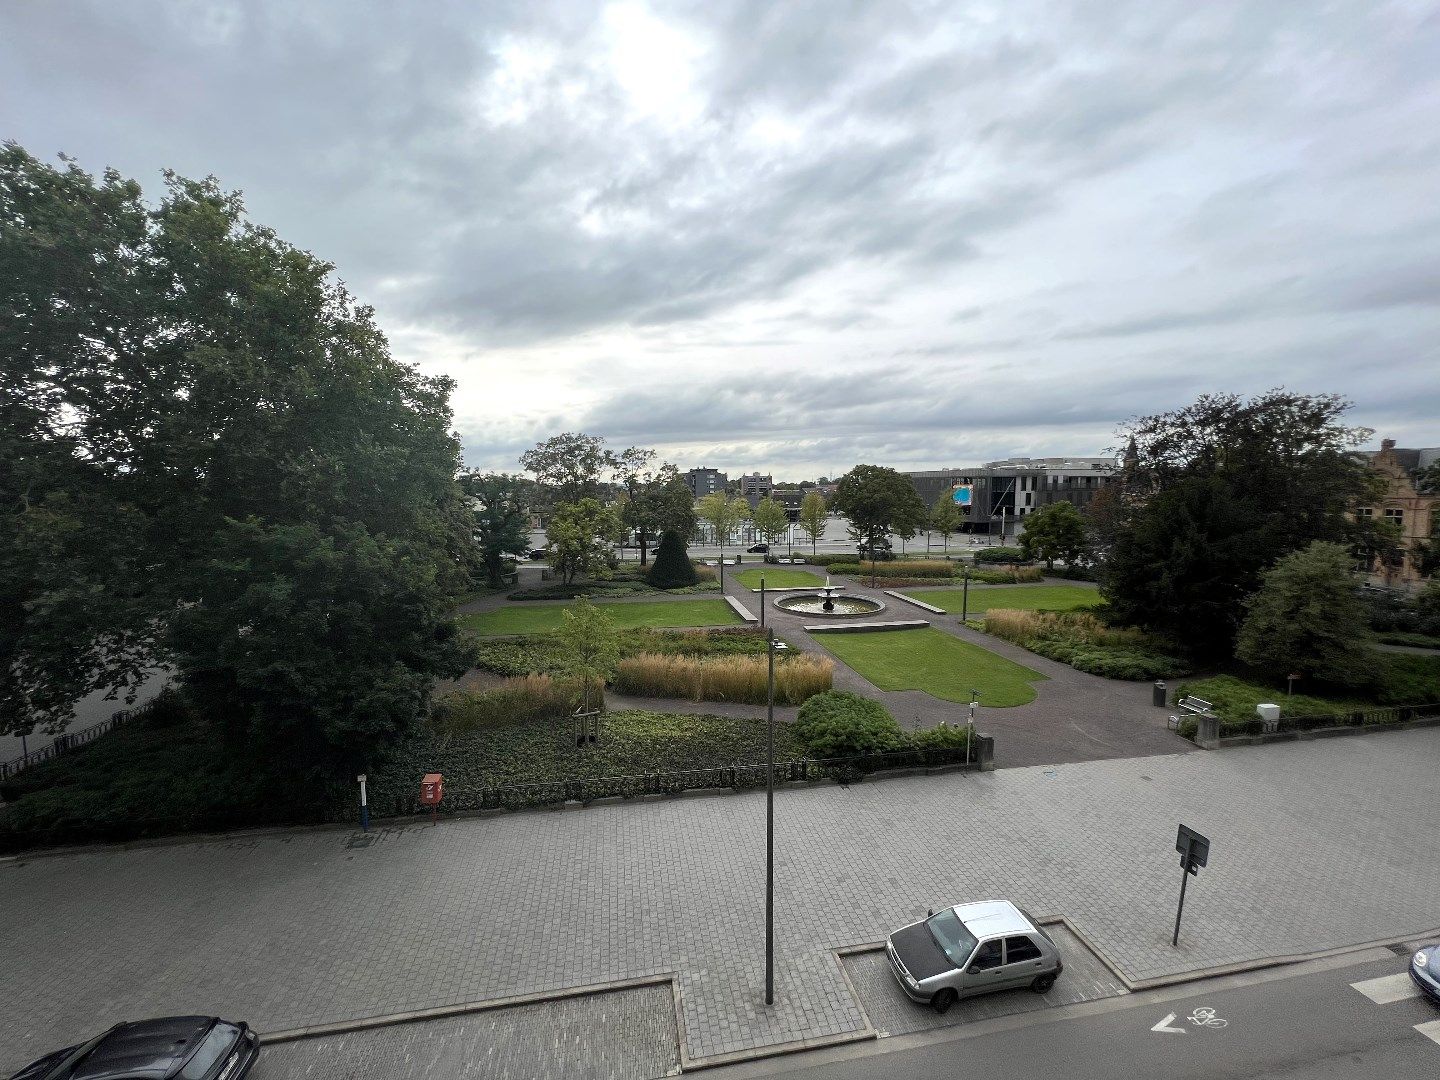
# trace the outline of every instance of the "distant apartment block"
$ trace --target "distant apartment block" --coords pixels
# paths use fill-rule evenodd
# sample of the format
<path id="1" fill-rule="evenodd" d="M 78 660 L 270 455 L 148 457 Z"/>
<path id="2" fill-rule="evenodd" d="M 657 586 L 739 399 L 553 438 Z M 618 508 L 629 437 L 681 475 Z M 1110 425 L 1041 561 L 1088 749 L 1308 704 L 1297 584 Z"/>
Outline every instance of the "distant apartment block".
<path id="1" fill-rule="evenodd" d="M 774 487 L 772 475 L 763 475 L 757 472 L 741 476 L 738 481 L 740 495 L 745 498 L 758 500 L 769 495 Z"/>
<path id="2" fill-rule="evenodd" d="M 711 494 L 725 491 L 728 486 L 728 477 L 726 473 L 710 468 L 701 467 L 690 469 L 684 476 L 685 481 L 694 495 L 698 498 Z"/>

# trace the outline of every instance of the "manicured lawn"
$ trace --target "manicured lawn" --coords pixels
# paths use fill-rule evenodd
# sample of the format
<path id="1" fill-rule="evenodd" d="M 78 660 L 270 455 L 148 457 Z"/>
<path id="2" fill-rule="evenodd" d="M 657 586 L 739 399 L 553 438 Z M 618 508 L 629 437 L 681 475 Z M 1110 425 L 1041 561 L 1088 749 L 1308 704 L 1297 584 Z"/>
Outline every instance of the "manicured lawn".
<path id="1" fill-rule="evenodd" d="M 742 621 L 724 600 L 702 599 L 664 602 L 602 603 L 595 605 L 603 610 L 621 628 L 731 625 Z M 485 612 L 462 615 L 459 620 L 461 626 L 482 636 L 493 636 L 538 633 L 556 629 L 561 623 L 561 613 L 570 605 L 529 602 L 524 604 Z"/>
<path id="2" fill-rule="evenodd" d="M 1029 703 L 1037 695 L 1032 683 L 1047 678 L 1041 674 L 929 626 L 910 630 L 867 633 L 825 634 L 816 639 L 881 690 L 921 690 L 935 697 L 957 702 L 969 702 L 972 688 L 978 689 L 982 706 L 1005 707 Z"/>
<path id="3" fill-rule="evenodd" d="M 1101 601 L 1096 587 L 1080 585 L 1041 585 L 987 586 L 970 586 L 967 617 L 982 615 L 990 608 L 1010 608 L 1022 610 L 1066 611 L 1098 605 Z M 962 611 L 962 587 L 913 592 L 914 598 L 956 614 Z"/>
<path id="4" fill-rule="evenodd" d="M 776 567 L 763 570 L 745 570 L 733 575 L 741 584 L 750 589 L 760 589 L 762 573 L 768 588 L 812 587 L 817 588 L 823 585 L 823 578 L 803 570 L 784 569 Z"/>

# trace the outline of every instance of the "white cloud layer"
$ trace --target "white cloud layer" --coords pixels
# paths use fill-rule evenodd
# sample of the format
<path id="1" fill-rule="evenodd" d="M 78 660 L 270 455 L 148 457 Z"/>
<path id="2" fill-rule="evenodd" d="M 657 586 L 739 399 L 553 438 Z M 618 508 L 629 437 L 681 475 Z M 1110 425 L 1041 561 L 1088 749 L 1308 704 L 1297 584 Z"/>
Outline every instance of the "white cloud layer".
<path id="1" fill-rule="evenodd" d="M 456 416 L 471 465 L 514 469 L 519 451 L 557 430 L 591 430 L 617 445 L 652 444 L 679 464 L 832 476 L 859 461 L 920 468 L 1016 454 L 1098 453 L 1125 416 L 1174 407 L 1205 391 L 1289 388 L 1350 394 L 1357 420 L 1410 444 L 1440 444 L 1440 18 L 1433 3 L 910 3 L 833 0 L 824 4 L 726 3 L 183 3 L 135 1 L 0 6 L 0 133 L 45 158 L 64 150 L 94 170 L 111 164 L 154 188 L 165 166 L 244 190 L 252 216 L 335 263 L 354 292 L 376 306 L 398 356 L 457 379 Z"/>

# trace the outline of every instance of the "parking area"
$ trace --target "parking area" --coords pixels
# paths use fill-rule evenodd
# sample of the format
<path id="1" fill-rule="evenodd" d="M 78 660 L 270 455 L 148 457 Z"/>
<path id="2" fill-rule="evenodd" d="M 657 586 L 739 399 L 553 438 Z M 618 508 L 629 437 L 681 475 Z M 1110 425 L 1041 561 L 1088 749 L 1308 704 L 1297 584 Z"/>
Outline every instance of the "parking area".
<path id="1" fill-rule="evenodd" d="M 870 1022 L 881 1038 L 950 1027 L 1016 1013 L 1030 1012 L 1091 1000 L 1118 996 L 1128 992 L 1122 982 L 1078 937 L 1061 924 L 1045 924 L 1045 929 L 1054 941 L 1064 962 L 1064 971 L 1049 992 L 1041 996 L 1025 989 L 1000 992 L 959 1001 L 943 1017 L 930 1008 L 914 1003 L 901 991 L 882 949 L 842 956 L 841 961 Z"/>
<path id="2" fill-rule="evenodd" d="M 436 1020 L 399 1024 L 370 1030 L 264 1046 L 252 1078 L 258 1080 L 481 1080 L 642 1080 L 678 1074 L 680 1063 L 673 993 L 669 983 L 485 1011 Z"/>

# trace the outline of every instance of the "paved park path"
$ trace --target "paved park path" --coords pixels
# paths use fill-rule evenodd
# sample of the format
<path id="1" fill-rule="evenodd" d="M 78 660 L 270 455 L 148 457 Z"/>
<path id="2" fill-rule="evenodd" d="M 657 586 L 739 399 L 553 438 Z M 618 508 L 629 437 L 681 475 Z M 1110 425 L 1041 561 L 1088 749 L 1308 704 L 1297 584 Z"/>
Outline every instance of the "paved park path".
<path id="1" fill-rule="evenodd" d="M 117 1020 L 171 1012 L 215 1013 L 247 1020 L 263 1031 L 670 972 L 679 977 L 682 1033 L 692 1058 L 857 1030 L 863 1019 L 830 950 L 876 939 L 935 904 L 992 897 L 1011 897 L 1038 915 L 1064 914 L 1133 980 L 1419 932 L 1440 923 L 1440 864 L 1432 856 L 1440 825 L 1440 728 L 1352 738 L 781 791 L 777 796 L 777 1003 L 762 1004 L 765 797 L 755 793 L 409 825 L 359 847 L 347 831 L 324 830 L 0 861 L 0 1072 Z M 1181 820 L 1212 837 L 1211 863 L 1189 890 L 1181 949 L 1168 944 L 1179 881 L 1173 836 Z"/>

